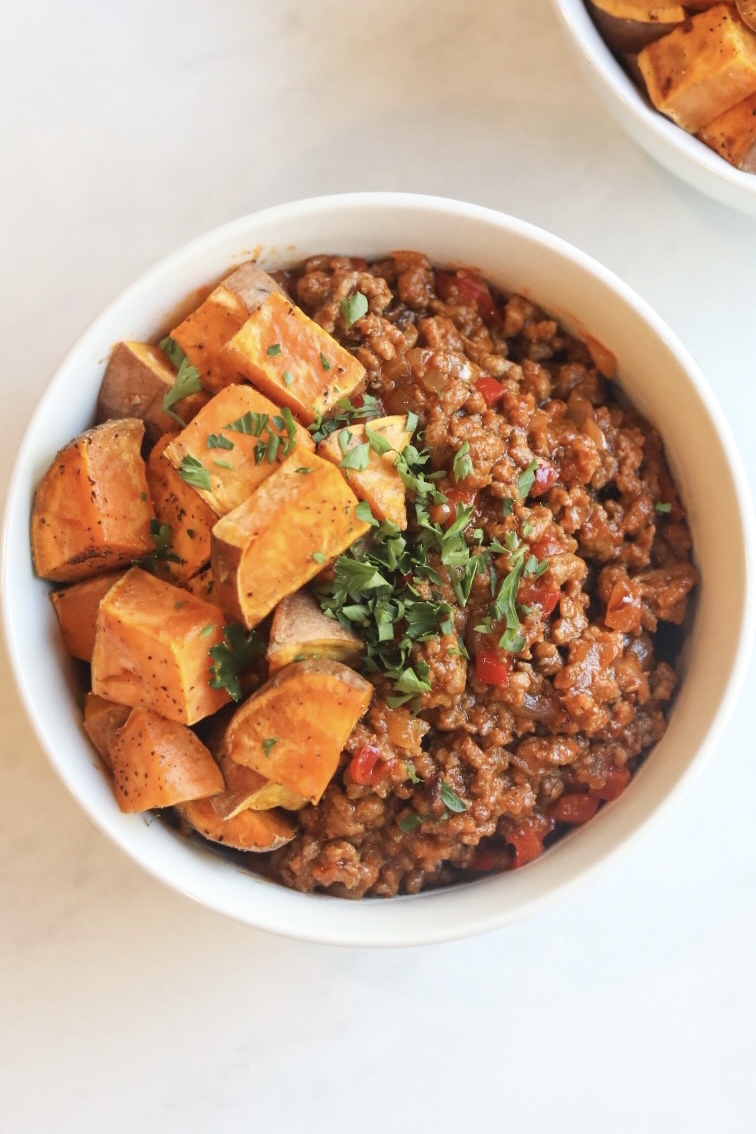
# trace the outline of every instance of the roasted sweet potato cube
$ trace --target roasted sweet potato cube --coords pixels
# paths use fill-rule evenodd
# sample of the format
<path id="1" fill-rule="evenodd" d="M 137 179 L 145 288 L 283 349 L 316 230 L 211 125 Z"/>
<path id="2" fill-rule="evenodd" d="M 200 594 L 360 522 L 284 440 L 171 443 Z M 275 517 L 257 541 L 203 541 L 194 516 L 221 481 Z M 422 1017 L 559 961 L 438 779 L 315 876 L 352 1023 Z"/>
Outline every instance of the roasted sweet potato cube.
<path id="1" fill-rule="evenodd" d="M 125 812 L 137 812 L 170 806 L 190 800 L 211 796 L 223 790 L 224 784 L 222 773 L 209 751 L 187 726 L 161 716 L 149 708 L 138 706 L 132 709 L 124 724 L 113 735 L 109 743 L 109 752 L 114 779 L 114 791 L 119 808 Z"/>
<path id="2" fill-rule="evenodd" d="M 163 530 L 158 532 L 157 549 L 154 563 L 155 571 L 160 577 L 177 582 L 190 578 L 209 564 L 211 530 L 217 516 L 192 486 L 183 480 L 165 454 L 166 447 L 178 436 L 174 433 L 165 435 L 156 443 L 147 460 L 146 472 L 156 518 L 160 525 L 166 525 L 170 530 L 170 538 L 163 539 Z"/>
<path id="3" fill-rule="evenodd" d="M 188 825 L 208 840 L 238 850 L 252 852 L 270 852 L 278 849 L 293 839 L 296 828 L 291 818 L 276 810 L 255 811 L 246 809 L 225 820 L 218 816 L 210 799 L 201 799 L 178 805 L 177 810 Z"/>
<path id="4" fill-rule="evenodd" d="M 314 598 L 305 591 L 300 591 L 281 600 L 275 610 L 271 627 L 267 655 L 270 674 L 296 660 L 303 660 L 308 657 L 323 658 L 345 662 L 356 659 L 365 647 L 361 639 L 341 626 L 339 622 L 323 613 Z"/>
<path id="5" fill-rule="evenodd" d="M 287 595 L 297 591 L 366 531 L 370 526 L 356 516 L 357 499 L 334 465 L 312 453 L 302 456 L 295 454 L 275 470 L 248 499 L 217 522 L 212 533 L 211 565 L 219 602 L 225 611 L 249 629 L 255 626 Z"/>
<path id="6" fill-rule="evenodd" d="M 228 368 L 245 377 L 278 404 L 289 407 L 296 417 L 305 424 L 313 423 L 319 413 L 326 417 L 339 399 L 354 393 L 365 381 L 365 371 L 360 362 L 283 294 L 272 294 L 247 320 L 223 350 L 222 357 Z"/>
<path id="7" fill-rule="evenodd" d="M 226 387 L 213 397 L 186 428 L 167 447 L 165 455 L 182 477 L 189 477 L 189 482 L 216 515 L 222 516 L 239 505 L 296 449 L 306 454 L 315 450 L 311 435 L 288 414 L 283 416 L 279 408 L 250 385 L 235 384 Z"/>
<path id="8" fill-rule="evenodd" d="M 226 732 L 226 750 L 229 758 L 294 791 L 312 803 L 318 802 L 335 772 L 344 746 L 352 730 L 369 705 L 373 691 L 371 684 L 343 664 L 322 659 L 294 663 L 281 669 L 236 711 Z"/>
<path id="9" fill-rule="evenodd" d="M 287 788 L 268 779 L 253 769 L 242 765 L 229 758 L 224 746 L 221 751 L 220 764 L 225 783 L 224 791 L 213 797 L 212 804 L 215 811 L 222 819 L 230 819 L 244 809 L 263 810 L 271 810 L 278 807 L 293 811 L 300 810 L 308 802 L 301 796 Z"/>
<path id="10" fill-rule="evenodd" d="M 756 92 L 756 35 L 739 20 L 733 8 L 723 2 L 690 18 L 662 38 L 650 44 L 639 53 L 637 61 L 651 100 L 655 107 L 689 132 L 696 133 L 707 123 Z"/>
<path id="11" fill-rule="evenodd" d="M 756 173 L 756 93 L 705 125 L 698 134 L 699 138 L 732 165 L 748 173 Z"/>
<path id="12" fill-rule="evenodd" d="M 131 707 L 108 701 L 88 691 L 85 697 L 84 706 L 84 728 L 88 736 L 107 768 L 112 771 L 112 764 L 109 751 L 109 743 L 115 733 L 125 722 L 131 711 Z"/>
<path id="13" fill-rule="evenodd" d="M 398 525 L 403 531 L 407 525 L 405 486 L 395 466 L 397 456 L 409 442 L 412 433 L 406 429 L 407 415 L 395 415 L 353 425 L 332 433 L 318 446 L 317 453 L 340 467 L 343 475 L 357 496 L 369 504 L 372 513 L 378 520 L 388 520 Z M 383 453 L 384 446 L 368 440 L 368 432 L 390 447 Z M 351 462 L 353 467 L 342 467 Z"/>
<path id="14" fill-rule="evenodd" d="M 139 342 L 119 342 L 114 348 L 100 388 L 97 410 L 97 421 L 130 417 L 143 419 L 148 439 L 154 442 L 161 434 L 176 430 L 176 419 L 163 409 L 163 399 L 172 390 L 177 374 L 166 354 L 157 347 Z M 184 422 L 189 421 L 207 400 L 207 395 L 200 391 L 188 395 L 173 404 L 172 409 Z"/>
<path id="15" fill-rule="evenodd" d="M 687 13 L 681 4 L 666 3 L 662 0 L 588 0 L 588 7 L 594 22 L 609 46 L 617 53 L 634 53 L 640 51 L 652 41 L 661 37 L 685 20 Z"/>
<path id="16" fill-rule="evenodd" d="M 113 585 L 99 605 L 95 643 L 92 658 L 92 691 L 103 698 L 132 706 L 144 705 L 170 720 L 191 724 L 214 712 L 231 699 L 225 689 L 214 689 L 209 685 L 210 649 L 223 641 L 224 616 L 219 608 L 135 566 Z"/>
<path id="17" fill-rule="evenodd" d="M 140 447 L 145 428 L 140 419 L 124 419 L 106 422 L 80 435 L 59 452 L 37 488 L 31 522 L 31 538 L 35 570 L 41 577 L 58 582 L 73 582 L 124 566 L 152 551 L 154 546 L 149 526 L 153 513 Z"/>
<path id="18" fill-rule="evenodd" d="M 220 357 L 220 351 L 242 326 L 251 313 L 273 292 L 280 290 L 279 285 L 252 261 L 241 266 L 214 289 L 205 301 L 171 332 L 171 336 L 187 357 L 190 363 L 198 369 L 203 387 L 211 393 L 215 393 L 226 385 L 236 380 L 234 369 L 228 370 Z"/>
<path id="19" fill-rule="evenodd" d="M 208 567 L 183 582 L 182 586 L 192 594 L 216 606 L 220 606 L 211 567 Z"/>
<path id="20" fill-rule="evenodd" d="M 64 646 L 69 655 L 87 662 L 91 661 L 95 637 L 97 612 L 100 601 L 110 588 L 121 576 L 122 572 L 109 572 L 57 590 L 50 592 L 50 598 L 60 625 Z"/>

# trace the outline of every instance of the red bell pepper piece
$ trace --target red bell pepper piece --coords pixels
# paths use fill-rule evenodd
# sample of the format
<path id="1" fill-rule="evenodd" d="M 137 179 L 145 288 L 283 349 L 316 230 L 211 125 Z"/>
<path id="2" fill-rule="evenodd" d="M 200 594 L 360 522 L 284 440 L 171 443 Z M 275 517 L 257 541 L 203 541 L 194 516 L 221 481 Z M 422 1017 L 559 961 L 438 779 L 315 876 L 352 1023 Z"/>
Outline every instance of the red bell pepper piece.
<path id="1" fill-rule="evenodd" d="M 513 654 L 496 646 L 486 644 L 480 646 L 476 654 L 476 676 L 478 680 L 486 684 L 498 686 L 507 686 L 513 661 Z"/>
<path id="2" fill-rule="evenodd" d="M 599 796 L 593 792 L 565 792 L 549 809 L 549 814 L 555 821 L 572 825 L 582 825 L 595 816 L 600 802 Z"/>
<path id="3" fill-rule="evenodd" d="M 555 484 L 558 479 L 559 474 L 557 469 L 553 465 L 543 462 L 539 462 L 534 474 L 534 478 L 532 486 L 529 493 L 530 497 L 537 497 L 542 495 Z"/>
<path id="4" fill-rule="evenodd" d="M 631 773 L 628 768 L 613 766 L 609 770 L 605 784 L 594 792 L 600 800 L 609 801 L 615 799 L 623 792 L 629 783 L 631 778 Z"/>
<path id="5" fill-rule="evenodd" d="M 518 868 L 540 856 L 543 851 L 544 839 L 554 827 L 554 821 L 548 816 L 533 816 L 524 821 L 506 835 L 506 840 L 512 847 L 514 852 L 513 867 Z"/>
<path id="6" fill-rule="evenodd" d="M 501 399 L 505 392 L 505 388 L 502 384 L 492 377 L 486 375 L 477 380 L 474 384 L 477 390 L 481 395 L 489 407 L 493 407 Z"/>
<path id="7" fill-rule="evenodd" d="M 487 284 L 480 276 L 465 269 L 459 269 L 455 273 L 437 269 L 434 274 L 436 291 L 443 301 L 456 300 L 460 303 L 475 307 L 483 320 L 489 322 L 498 322 L 499 315 Z"/>
<path id="8" fill-rule="evenodd" d="M 517 599 L 518 603 L 538 609 L 542 616 L 546 617 L 552 613 L 561 595 L 561 591 L 548 582 L 544 576 L 536 579 L 524 579 L 519 587 Z"/>
<path id="9" fill-rule="evenodd" d="M 355 783 L 365 786 L 369 786 L 379 782 L 381 777 L 379 766 L 381 759 L 381 754 L 378 748 L 368 744 L 363 744 L 356 749 L 348 766 L 348 772 L 351 778 Z"/>

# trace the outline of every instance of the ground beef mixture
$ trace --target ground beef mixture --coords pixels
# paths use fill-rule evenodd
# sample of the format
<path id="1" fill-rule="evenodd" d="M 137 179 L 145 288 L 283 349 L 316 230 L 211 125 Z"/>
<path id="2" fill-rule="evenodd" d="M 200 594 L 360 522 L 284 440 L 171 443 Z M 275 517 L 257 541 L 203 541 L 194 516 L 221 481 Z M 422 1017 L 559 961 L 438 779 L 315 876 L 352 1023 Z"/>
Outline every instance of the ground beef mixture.
<path id="1" fill-rule="evenodd" d="M 338 771 L 319 804 L 298 813 L 299 835 L 265 862 L 266 873 L 289 887 L 347 897 L 409 894 L 520 866 L 623 790 L 635 769 L 665 730 L 687 602 L 697 580 L 685 516 L 656 431 L 629 406 L 612 380 L 613 360 L 597 342 L 575 339 L 527 298 L 501 295 L 471 270 L 438 270 L 421 253 L 401 252 L 374 263 L 341 256 L 318 256 L 278 277 L 302 309 L 353 352 L 367 370 L 367 389 L 386 414 L 416 414 L 417 442 L 429 451 L 428 469 L 446 500 L 431 506 L 431 520 L 440 526 L 454 522 L 458 504 L 474 510 L 465 535 L 474 555 L 480 543 L 499 545 L 514 537 L 542 567 L 521 579 L 516 598 L 520 623 L 514 651 L 498 646 L 503 626 L 485 626 L 493 595 L 489 572 L 477 574 L 464 607 L 444 577 L 434 592 L 453 608 L 453 628 L 415 645 L 413 658 L 427 674 L 431 689 L 402 707 L 388 708 L 389 684 L 378 674 L 371 708 L 351 734 Z M 359 293 L 367 298 L 367 312 L 350 324 L 342 301 Z M 461 449 L 467 455 L 462 478 L 452 474 Z M 507 576 L 507 556 L 494 561 L 498 579 Z"/>

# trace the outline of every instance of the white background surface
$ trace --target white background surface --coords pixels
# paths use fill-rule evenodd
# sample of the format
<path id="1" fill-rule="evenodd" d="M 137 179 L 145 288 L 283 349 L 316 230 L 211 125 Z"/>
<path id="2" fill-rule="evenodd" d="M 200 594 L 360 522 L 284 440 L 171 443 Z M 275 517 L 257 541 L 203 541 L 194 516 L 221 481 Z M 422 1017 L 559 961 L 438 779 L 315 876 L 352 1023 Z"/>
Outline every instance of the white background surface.
<path id="1" fill-rule="evenodd" d="M 353 952 L 274 939 L 197 908 L 144 875 L 94 830 L 54 776 L 26 724 L 3 656 L 0 660 L 0 1113 L 2 1131 L 98 1134 L 249 1129 L 341 1134 L 491 1128 L 533 1132 L 737 1134 L 756 1130 L 756 767 L 751 720 L 754 670 L 722 748 L 691 788 L 600 877 L 576 896 L 527 922 L 471 941 L 396 952 Z M 154 260 L 207 229 L 257 207 L 324 192 L 396 188 L 459 197 L 519 215 L 577 244 L 618 273 L 655 307 L 690 350 L 716 390 L 756 482 L 756 223 L 675 182 L 620 133 L 586 88 L 545 0 L 88 0 L 0 0 L 0 234 L 1 484 L 36 400 L 64 351 L 100 308 Z"/>

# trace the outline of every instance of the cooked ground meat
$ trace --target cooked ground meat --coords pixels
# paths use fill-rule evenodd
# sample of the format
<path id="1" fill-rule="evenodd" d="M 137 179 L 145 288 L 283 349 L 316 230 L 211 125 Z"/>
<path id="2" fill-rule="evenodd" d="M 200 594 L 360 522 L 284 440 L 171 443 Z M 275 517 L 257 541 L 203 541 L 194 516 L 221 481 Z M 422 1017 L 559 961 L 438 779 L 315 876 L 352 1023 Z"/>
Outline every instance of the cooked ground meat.
<path id="1" fill-rule="evenodd" d="M 453 629 L 413 645 L 413 659 L 431 686 L 407 706 L 389 708 L 389 680 L 376 674 L 374 703 L 349 740 L 338 771 L 319 804 L 298 813 L 299 835 L 267 860 L 266 872 L 289 887 L 347 897 L 412 893 L 519 866 L 623 789 L 635 768 L 666 730 L 665 713 L 675 689 L 674 661 L 681 634 L 664 634 L 664 623 L 680 627 L 696 577 L 685 516 L 656 431 L 623 400 L 612 379 L 606 350 L 571 336 L 528 299 L 498 294 L 473 272 L 436 270 L 421 253 L 402 252 L 375 263 L 323 254 L 280 276 L 280 281 L 305 311 L 358 357 L 367 370 L 367 389 L 386 413 L 418 415 L 417 445 L 426 446 L 441 495 L 429 512 L 435 525 L 451 524 L 460 504 L 473 510 L 464 536 L 472 550 L 514 539 L 540 567 L 522 576 L 517 594 L 518 639 L 508 653 L 498 645 L 504 626 L 490 625 L 491 572 L 476 574 L 464 606 L 441 567 L 433 595 L 453 608 Z M 359 291 L 368 300 L 368 313 L 347 326 L 342 301 Z M 507 555 L 492 561 L 497 580 L 507 576 Z M 454 457 L 467 454 L 464 477 L 453 476 Z M 410 518 L 408 539 L 417 534 L 417 519 Z"/>

